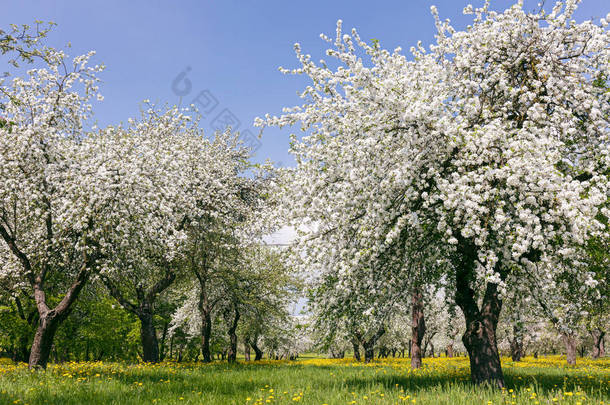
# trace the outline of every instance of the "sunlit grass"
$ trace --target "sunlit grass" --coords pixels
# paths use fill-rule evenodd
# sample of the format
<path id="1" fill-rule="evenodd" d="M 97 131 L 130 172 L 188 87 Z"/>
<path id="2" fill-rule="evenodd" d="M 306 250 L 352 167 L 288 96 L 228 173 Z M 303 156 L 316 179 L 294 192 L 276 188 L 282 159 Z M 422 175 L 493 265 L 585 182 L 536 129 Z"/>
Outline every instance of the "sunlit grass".
<path id="1" fill-rule="evenodd" d="M 471 385 L 469 381 L 469 364 L 466 358 L 443 358 L 425 359 L 422 370 L 411 371 L 408 359 L 386 359 L 365 365 L 349 359 L 334 360 L 315 358 L 308 358 L 297 361 L 264 361 L 257 363 L 241 363 L 231 366 L 224 363 L 205 365 L 197 363 L 165 363 L 154 365 L 92 362 L 51 365 L 46 372 L 29 372 L 26 365 L 0 362 L 0 404 L 137 404 L 141 403 L 174 404 L 254 404 L 285 403 L 322 404 L 392 404 L 399 403 L 438 404 L 601 404 L 610 402 L 610 359 L 593 361 L 580 358 L 576 366 L 568 368 L 563 357 L 553 356 L 536 359 L 528 357 L 518 364 L 505 359 L 503 363 L 507 386 L 503 391 Z"/>

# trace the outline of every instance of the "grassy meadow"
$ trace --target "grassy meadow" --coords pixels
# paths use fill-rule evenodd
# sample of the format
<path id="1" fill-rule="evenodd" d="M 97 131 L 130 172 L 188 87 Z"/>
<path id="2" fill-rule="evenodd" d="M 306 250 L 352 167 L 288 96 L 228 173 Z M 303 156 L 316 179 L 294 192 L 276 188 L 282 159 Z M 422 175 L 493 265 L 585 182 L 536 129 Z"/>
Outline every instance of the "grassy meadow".
<path id="1" fill-rule="evenodd" d="M 367 365 L 348 359 L 335 360 L 315 358 L 306 358 L 295 361 L 267 361 L 229 365 L 220 362 L 205 365 L 197 363 L 128 364 L 99 362 L 51 364 L 46 372 L 29 371 L 26 365 L 0 361 L 0 404 L 180 404 L 376 404 L 575 404 L 610 404 L 610 358 L 598 360 L 579 359 L 576 366 L 568 367 L 561 356 L 550 356 L 537 359 L 528 357 L 516 364 L 505 358 L 503 364 L 507 388 L 502 390 L 472 386 L 469 381 L 469 367 L 467 358 L 425 358 L 422 370 L 411 371 L 408 359 L 384 359 Z"/>

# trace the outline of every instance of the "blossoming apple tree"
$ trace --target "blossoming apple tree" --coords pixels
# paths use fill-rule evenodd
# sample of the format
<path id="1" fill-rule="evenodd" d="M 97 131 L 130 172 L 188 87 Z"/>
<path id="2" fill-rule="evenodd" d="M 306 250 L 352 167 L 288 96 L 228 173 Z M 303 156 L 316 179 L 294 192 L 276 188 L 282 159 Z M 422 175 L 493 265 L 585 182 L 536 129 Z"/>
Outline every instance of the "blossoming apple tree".
<path id="1" fill-rule="evenodd" d="M 114 139 L 118 146 L 109 160 L 117 163 L 116 172 L 120 180 L 116 193 L 124 208 L 125 221 L 113 242 L 115 253 L 105 261 L 107 268 L 100 274 L 104 284 L 125 309 L 137 315 L 140 320 L 144 361 L 159 361 L 158 345 L 153 321 L 156 299 L 173 284 L 177 277 L 184 274 L 194 252 L 189 251 L 190 229 L 206 216 L 238 215 L 235 201 L 241 198 L 239 185 L 246 180 L 239 176 L 248 159 L 244 148 L 237 148 L 238 138 L 230 133 L 218 134 L 213 140 L 205 138 L 196 121 L 175 107 L 163 110 L 150 106 L 139 120 L 130 120 L 129 127 L 107 128 L 105 138 Z"/>
<path id="2" fill-rule="evenodd" d="M 575 0 L 559 1 L 550 12 L 526 13 L 521 2 L 500 13 L 490 10 L 488 2 L 481 9 L 466 8 L 465 13 L 474 15 L 472 24 L 460 32 L 439 19 L 433 7 L 437 31 L 436 42 L 428 51 L 420 45 L 412 49 L 412 58 L 382 49 L 377 41 L 367 44 L 355 30 L 344 35 L 339 21 L 336 39 L 323 38 L 335 46 L 327 52 L 338 66 L 335 70 L 322 61 L 317 65 L 295 45 L 301 68 L 283 71 L 307 75 L 313 83 L 303 91 L 304 105 L 285 110 L 283 116 L 256 120 L 261 127 L 300 124 L 305 133 L 300 139 L 293 135 L 291 150 L 299 164 L 283 190 L 286 215 L 294 226 L 315 224 L 315 230 L 299 237 L 296 265 L 304 271 L 333 272 L 338 276 L 361 272 L 394 272 L 417 259 L 401 253 L 417 251 L 425 256 L 440 251 L 447 259 L 441 271 L 426 272 L 425 282 L 450 283 L 467 325 L 462 339 L 470 358 L 472 381 L 504 385 L 495 333 L 502 306 L 502 297 L 508 290 L 524 295 L 536 294 L 524 280 L 551 278 L 556 270 L 552 263 L 574 260 L 591 235 L 608 232 L 598 215 L 608 216 L 608 209 L 600 208 L 608 199 L 609 134 L 610 96 L 594 83 L 609 71 L 610 39 L 606 21 L 577 23 L 571 18 L 578 4 Z M 578 267 L 563 266 L 566 271 L 578 271 Z M 403 277 L 413 277 L 413 271 L 404 271 Z M 426 244 L 413 249 L 422 239 Z"/>
<path id="3" fill-rule="evenodd" d="M 83 287 L 98 267 L 99 260 L 107 248 L 104 238 L 108 223 L 105 217 L 110 216 L 115 202 L 113 192 L 114 182 L 112 174 L 105 170 L 105 162 L 99 154 L 98 143 L 94 137 L 83 137 L 82 129 L 91 112 L 90 99 L 98 94 L 97 75 L 104 67 L 87 65 L 92 53 L 69 60 L 62 52 L 46 50 L 46 67 L 28 70 L 26 78 L 16 77 L 1 86 L 1 91 L 6 125 L 0 127 L 0 237 L 10 255 L 2 267 L 2 273 L 28 286 L 36 302 L 39 316 L 38 328 L 33 342 L 29 361 L 31 367 L 45 367 L 56 328 L 67 315 Z M 47 300 L 47 288 L 51 285 L 60 286 L 64 292 L 63 298 L 52 308 Z"/>

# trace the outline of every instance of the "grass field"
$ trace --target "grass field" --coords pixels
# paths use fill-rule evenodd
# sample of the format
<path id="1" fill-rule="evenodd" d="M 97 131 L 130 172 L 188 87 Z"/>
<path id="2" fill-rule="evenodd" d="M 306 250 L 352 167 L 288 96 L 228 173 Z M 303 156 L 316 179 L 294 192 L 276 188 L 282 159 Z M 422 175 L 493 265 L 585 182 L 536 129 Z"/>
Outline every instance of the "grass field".
<path id="1" fill-rule="evenodd" d="M 7 404 L 173 404 L 354 404 L 526 404 L 610 404 L 610 359 L 595 361 L 580 359 L 575 367 L 566 367 L 564 358 L 554 356 L 540 359 L 527 358 L 517 364 L 506 359 L 503 364 L 507 387 L 504 391 L 470 385 L 467 358 L 443 358 L 425 359 L 423 370 L 410 371 L 409 359 L 389 359 L 366 365 L 349 360 L 303 359 L 296 361 L 265 361 L 258 363 L 240 363 L 232 366 L 222 363 L 214 363 L 210 365 L 166 363 L 155 365 L 131 365 L 115 363 L 68 363 L 50 366 L 46 372 L 29 372 L 25 364 L 0 363 L 0 404 Z"/>

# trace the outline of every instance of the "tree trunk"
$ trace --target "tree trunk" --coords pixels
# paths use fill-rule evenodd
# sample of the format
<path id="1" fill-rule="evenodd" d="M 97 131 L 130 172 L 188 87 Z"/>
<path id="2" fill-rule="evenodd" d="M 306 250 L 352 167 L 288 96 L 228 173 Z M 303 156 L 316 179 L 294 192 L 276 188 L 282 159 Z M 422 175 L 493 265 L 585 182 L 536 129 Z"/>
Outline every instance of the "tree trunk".
<path id="1" fill-rule="evenodd" d="M 236 305 L 233 305 L 233 312 L 234 316 L 232 322 L 229 327 L 229 336 L 230 344 L 227 355 L 227 359 L 229 363 L 236 362 L 237 350 L 237 344 L 238 340 L 237 338 L 236 331 L 240 317 L 240 313 Z"/>
<path id="2" fill-rule="evenodd" d="M 250 354 L 251 356 L 250 346 L 248 342 L 248 339 L 245 339 L 244 344 L 244 355 L 245 361 L 250 361 Z"/>
<path id="3" fill-rule="evenodd" d="M 46 368 L 51 351 L 54 337 L 58 327 L 67 317 L 71 311 L 73 305 L 90 276 L 89 272 L 93 265 L 89 257 L 85 255 L 82 267 L 77 276 L 60 302 L 54 309 L 50 309 L 47 305 L 46 298 L 41 277 L 38 276 L 33 286 L 34 292 L 34 297 L 37 307 L 39 315 L 38 325 L 30 351 L 29 364 L 29 369 Z"/>
<path id="4" fill-rule="evenodd" d="M 141 340 L 143 351 L 142 361 L 147 362 L 157 363 L 159 360 L 159 350 L 155 327 L 154 327 L 152 311 L 148 308 L 144 307 L 139 313 L 138 316 L 140 320 L 141 326 L 140 330 L 141 334 Z"/>
<path id="5" fill-rule="evenodd" d="M 497 284 L 488 283 L 482 310 L 479 312 L 473 299 L 474 306 L 466 308 L 467 313 L 466 320 L 467 329 L 463 336 L 462 340 L 469 354 L 471 370 L 471 379 L 475 384 L 490 383 L 500 387 L 504 387 L 504 381 L 496 339 L 496 333 L 497 321 L 501 307 L 501 301 L 497 295 Z"/>
<path id="6" fill-rule="evenodd" d="M 212 326 L 211 315 L 207 310 L 202 313 L 202 325 L 201 329 L 202 337 L 202 346 L 201 351 L 202 349 L 203 362 L 210 363 L 212 360 L 210 349 L 211 331 Z"/>
<path id="7" fill-rule="evenodd" d="M 462 338 L 463 343 L 469 355 L 471 372 L 471 380 L 476 384 L 489 383 L 500 388 L 505 386 L 496 339 L 496 329 L 502 306 L 502 302 L 499 297 L 496 284 L 487 282 L 480 310 L 475 299 L 475 293 L 471 286 L 474 281 L 474 269 L 477 256 L 476 247 L 471 243 L 462 239 L 460 249 L 457 256 L 458 260 L 454 263 L 456 271 L 456 303 L 462 311 L 465 319 L 466 330 Z"/>
<path id="8" fill-rule="evenodd" d="M 375 344 L 378 340 L 385 332 L 385 327 L 382 326 L 369 340 L 363 342 L 364 351 L 365 355 L 365 363 L 368 363 L 374 359 L 374 348 Z"/>
<path id="9" fill-rule="evenodd" d="M 166 265 L 165 271 L 162 277 L 154 284 L 150 288 L 146 289 L 141 285 L 135 286 L 136 294 L 136 301 L 132 302 L 128 297 L 124 296 L 117 284 L 107 277 L 102 275 L 101 279 L 108 289 L 110 293 L 120 304 L 124 309 L 136 315 L 139 319 L 141 324 L 140 329 L 142 349 L 142 361 L 147 362 L 158 363 L 160 358 L 159 353 L 159 346 L 154 323 L 154 305 L 156 298 L 172 284 L 176 276 L 171 266 Z"/>
<path id="10" fill-rule="evenodd" d="M 359 344 L 358 340 L 356 338 L 352 338 L 351 341 L 353 348 L 353 355 L 355 360 L 359 362 L 361 359 Z"/>
<path id="11" fill-rule="evenodd" d="M 513 337 L 513 338 L 510 342 L 511 359 L 514 362 L 520 361 L 522 356 L 523 351 L 522 342 L 519 337 Z"/>
<path id="12" fill-rule="evenodd" d="M 576 340 L 574 336 L 566 333 L 562 333 L 562 339 L 564 342 L 566 349 L 566 357 L 568 365 L 576 365 L 576 357 L 577 351 L 576 344 Z"/>
<path id="13" fill-rule="evenodd" d="M 53 343 L 54 336 L 60 323 L 57 317 L 53 317 L 49 315 L 39 317 L 39 321 L 30 352 L 29 363 L 29 368 L 37 368 L 46 369 L 46 368 Z"/>
<path id="14" fill-rule="evenodd" d="M 364 354 L 365 358 L 364 362 L 367 363 L 371 362 L 374 358 L 374 345 L 370 345 L 372 346 L 365 345 L 364 348 Z"/>
<path id="15" fill-rule="evenodd" d="M 411 356 L 411 368 L 416 369 L 422 367 L 422 354 L 421 345 L 425 332 L 425 324 L 423 308 L 423 295 L 420 290 L 416 288 L 412 294 L 412 331 L 411 348 L 410 352 Z"/>
<path id="16" fill-rule="evenodd" d="M 604 342 L 605 332 L 600 329 L 594 329 L 591 333 L 593 340 L 593 346 L 592 357 L 595 359 L 605 356 L 605 351 Z"/>
<path id="17" fill-rule="evenodd" d="M 258 346 L 258 337 L 254 337 L 250 342 L 250 345 L 253 349 L 255 352 L 255 359 L 253 360 L 257 361 L 262 360 L 263 356 L 263 352 Z"/>
<path id="18" fill-rule="evenodd" d="M 451 358 L 454 357 L 454 353 L 453 344 L 449 344 L 447 347 L 447 357 Z"/>
<path id="19" fill-rule="evenodd" d="M 83 252 L 79 270 L 75 278 L 62 299 L 53 310 L 48 307 L 44 287 L 45 278 L 49 270 L 48 263 L 42 264 L 42 268 L 34 269 L 27 255 L 18 246 L 16 237 L 9 232 L 4 226 L 0 224 L 0 238 L 4 240 L 9 250 L 14 254 L 29 277 L 39 316 L 38 326 L 30 352 L 29 363 L 29 368 L 46 368 L 51 351 L 54 336 L 58 326 L 69 314 L 73 304 L 78 297 L 82 289 L 87 282 L 94 268 L 96 256 Z M 47 238 L 52 239 L 52 219 L 50 209 L 46 217 Z"/>

